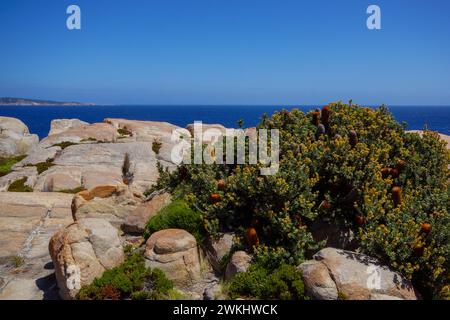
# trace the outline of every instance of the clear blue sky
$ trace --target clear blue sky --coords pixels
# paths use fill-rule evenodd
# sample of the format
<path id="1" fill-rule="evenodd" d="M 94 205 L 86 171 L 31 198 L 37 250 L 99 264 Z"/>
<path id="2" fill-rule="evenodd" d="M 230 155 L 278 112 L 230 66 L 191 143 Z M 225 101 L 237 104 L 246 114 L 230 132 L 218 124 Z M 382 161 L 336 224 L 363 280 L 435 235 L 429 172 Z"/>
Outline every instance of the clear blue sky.
<path id="1" fill-rule="evenodd" d="M 352 98 L 360 104 L 450 105 L 450 0 L 312 0 L 308 1 L 262 0 L 57 0 L 8 0 L 0 2 L 0 95 L 60 100 L 88 101 L 111 104 L 267 104 L 284 105 L 315 104 Z M 80 5 L 82 12 L 82 31 L 69 31 L 66 27 L 66 8 L 71 4 Z M 378 4 L 382 11 L 382 31 L 371 31 L 366 28 L 366 10 L 369 4 Z"/>

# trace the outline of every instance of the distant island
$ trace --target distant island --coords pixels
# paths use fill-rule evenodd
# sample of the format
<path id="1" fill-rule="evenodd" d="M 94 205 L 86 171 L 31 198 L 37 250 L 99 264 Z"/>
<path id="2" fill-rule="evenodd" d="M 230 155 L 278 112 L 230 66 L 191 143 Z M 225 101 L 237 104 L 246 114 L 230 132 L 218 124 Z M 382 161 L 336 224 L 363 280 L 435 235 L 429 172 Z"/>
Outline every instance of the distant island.
<path id="1" fill-rule="evenodd" d="M 47 100 L 30 99 L 20 98 L 3 97 L 0 97 L 0 105 L 3 106 L 92 106 L 96 104 L 92 103 L 70 102 L 51 101 Z"/>

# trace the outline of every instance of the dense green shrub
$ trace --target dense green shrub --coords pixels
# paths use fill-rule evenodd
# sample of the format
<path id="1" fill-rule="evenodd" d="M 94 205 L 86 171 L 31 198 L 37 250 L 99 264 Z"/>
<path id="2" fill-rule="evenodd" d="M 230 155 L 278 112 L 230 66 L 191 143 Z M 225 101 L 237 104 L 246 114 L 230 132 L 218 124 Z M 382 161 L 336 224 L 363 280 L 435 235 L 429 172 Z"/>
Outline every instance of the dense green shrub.
<path id="1" fill-rule="evenodd" d="M 9 187 L 8 188 L 8 192 L 33 192 L 33 188 L 25 184 L 27 180 L 27 177 L 24 177 L 11 183 Z"/>
<path id="2" fill-rule="evenodd" d="M 145 260 L 141 253 L 135 253 L 129 257 L 118 267 L 105 271 L 101 277 L 94 280 L 90 285 L 82 287 L 78 294 L 78 299 L 83 300 L 123 299 L 129 298 L 138 299 L 165 299 L 173 288 L 173 283 L 165 277 L 164 273 L 158 269 L 150 269 L 145 267 Z"/>
<path id="3" fill-rule="evenodd" d="M 26 156 L 25 154 L 24 156 L 20 156 L 7 158 L 0 158 L 0 177 L 3 176 L 4 176 L 11 172 L 12 166 L 17 163 L 24 159 Z"/>
<path id="4" fill-rule="evenodd" d="M 190 208 L 186 202 L 180 199 L 177 199 L 160 210 L 157 215 L 151 218 L 147 224 L 144 235 L 147 239 L 152 233 L 162 230 L 171 228 L 182 229 L 187 231 L 193 235 L 197 239 L 198 243 L 203 243 L 205 234 L 203 223 L 203 218 L 201 213 Z"/>
<path id="5" fill-rule="evenodd" d="M 361 251 L 378 258 L 410 279 L 425 297 L 439 296 L 442 288 L 450 283 L 449 269 L 450 251 L 450 220 L 449 154 L 437 134 L 426 130 L 422 135 L 405 132 L 403 125 L 398 124 L 385 107 L 373 109 L 335 103 L 321 110 L 305 114 L 298 110 L 276 112 L 271 117 L 263 116 L 258 128 L 280 129 L 280 166 L 277 174 L 270 176 L 259 175 L 260 165 L 183 165 L 172 173 L 162 170 L 158 188 L 167 188 L 172 192 L 183 190 L 190 205 L 203 213 L 206 229 L 211 236 L 226 231 L 232 231 L 240 235 L 240 245 L 254 251 L 257 256 L 264 255 L 272 259 L 295 265 L 317 250 L 320 245 L 314 242 L 308 230 L 312 222 L 317 219 L 352 228 L 357 235 Z"/>
<path id="6" fill-rule="evenodd" d="M 293 266 L 284 264 L 273 270 L 267 269 L 257 263 L 252 265 L 247 272 L 236 274 L 232 279 L 229 288 L 229 297 L 234 298 L 243 297 L 253 299 L 270 299 L 293 300 L 302 300 L 306 299 L 304 287 L 300 272 Z"/>

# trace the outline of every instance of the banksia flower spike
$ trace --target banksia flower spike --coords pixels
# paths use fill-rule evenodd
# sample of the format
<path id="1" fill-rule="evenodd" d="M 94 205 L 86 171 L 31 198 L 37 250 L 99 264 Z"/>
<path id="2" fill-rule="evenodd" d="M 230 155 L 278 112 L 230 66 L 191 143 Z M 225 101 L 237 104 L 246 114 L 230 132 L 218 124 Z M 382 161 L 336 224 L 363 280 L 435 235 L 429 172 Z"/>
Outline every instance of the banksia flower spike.
<path id="1" fill-rule="evenodd" d="M 402 190 L 399 186 L 396 186 L 392 188 L 392 194 L 395 208 L 396 207 L 397 207 L 403 203 L 403 199 Z"/>
<path id="2" fill-rule="evenodd" d="M 325 126 L 323 124 L 319 124 L 317 127 L 316 134 L 315 136 L 316 138 L 317 141 L 320 137 L 320 136 L 325 134 L 326 132 Z"/>
<path id="3" fill-rule="evenodd" d="M 395 168 L 393 168 L 392 170 L 391 168 L 390 174 L 391 174 L 393 178 L 397 178 L 399 175 L 399 169 Z"/>
<path id="4" fill-rule="evenodd" d="M 222 179 L 217 182 L 217 186 L 218 190 L 222 190 L 221 191 L 225 190 L 226 185 L 225 180 Z"/>
<path id="5" fill-rule="evenodd" d="M 361 225 L 362 227 L 365 221 L 364 217 L 361 215 L 356 215 L 354 218 L 356 224 L 361 227 Z"/>
<path id="6" fill-rule="evenodd" d="M 247 244 L 250 249 L 253 249 L 254 247 L 259 245 L 259 240 L 256 229 L 252 227 L 251 227 L 246 230 L 245 235 L 246 240 Z"/>
<path id="7" fill-rule="evenodd" d="M 421 228 L 421 232 L 427 234 L 429 234 L 431 231 L 431 224 L 426 222 L 424 222 L 423 224 L 422 222 Z"/>
<path id="8" fill-rule="evenodd" d="M 403 160 L 399 160 L 397 161 L 397 165 L 396 167 L 399 171 L 400 172 L 405 168 L 406 164 L 407 163 Z"/>
<path id="9" fill-rule="evenodd" d="M 391 173 L 391 168 L 389 168 L 385 167 L 387 168 L 382 168 L 381 171 L 382 177 L 384 178 L 388 177 Z"/>
<path id="10" fill-rule="evenodd" d="M 330 203 L 326 200 L 323 200 L 319 206 L 319 209 L 322 210 L 329 210 L 331 207 Z"/>
<path id="11" fill-rule="evenodd" d="M 351 130 L 349 133 L 349 138 L 350 144 L 353 148 L 358 142 L 358 136 L 356 131 L 355 130 Z"/>
<path id="12" fill-rule="evenodd" d="M 216 203 L 220 201 L 221 199 L 221 198 L 220 194 L 216 193 L 212 193 L 214 194 L 211 194 L 210 199 L 212 203 Z"/>
<path id="13" fill-rule="evenodd" d="M 320 123 L 320 112 L 318 111 L 314 111 L 312 114 L 312 124 L 316 126 L 318 126 Z"/>
<path id="14" fill-rule="evenodd" d="M 322 110 L 321 115 L 321 120 L 324 125 L 328 125 L 329 123 L 330 112 L 330 108 L 329 106 L 325 106 Z"/>

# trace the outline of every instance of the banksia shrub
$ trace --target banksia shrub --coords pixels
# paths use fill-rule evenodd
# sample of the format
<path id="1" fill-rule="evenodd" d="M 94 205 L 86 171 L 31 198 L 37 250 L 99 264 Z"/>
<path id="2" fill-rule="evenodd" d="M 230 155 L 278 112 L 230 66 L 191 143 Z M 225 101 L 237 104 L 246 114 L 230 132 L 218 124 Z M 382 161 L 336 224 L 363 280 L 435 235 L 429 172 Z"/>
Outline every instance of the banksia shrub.
<path id="1" fill-rule="evenodd" d="M 259 244 L 254 253 L 254 257 L 266 256 L 281 263 L 295 265 L 310 257 L 322 244 L 314 241 L 309 229 L 316 219 L 353 229 L 360 251 L 379 259 L 385 264 L 409 278 L 424 297 L 439 297 L 442 288 L 450 285 L 449 267 L 450 259 L 450 219 L 449 154 L 437 134 L 427 131 L 422 135 L 405 132 L 404 127 L 396 122 L 385 107 L 373 109 L 334 103 L 329 105 L 328 124 L 326 114 L 315 111 L 305 114 L 298 110 L 276 112 L 270 117 L 264 115 L 257 129 L 280 129 L 280 153 L 279 170 L 275 175 L 260 176 L 261 164 L 197 165 L 184 165 L 172 173 L 162 172 L 159 187 L 165 187 L 174 194 L 183 194 L 190 205 L 203 214 L 204 225 L 210 237 L 214 237 L 224 232 L 234 232 L 237 237 L 237 245 L 246 249 L 248 225 L 255 229 Z M 316 134 L 321 121 L 326 131 L 318 140 Z M 432 226 L 428 233 L 421 227 L 424 221 Z M 218 188 L 220 179 L 226 180 L 226 189 Z M 218 194 L 221 198 L 212 201 L 211 194 Z"/>

